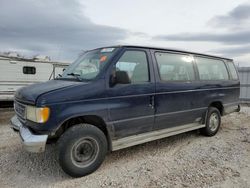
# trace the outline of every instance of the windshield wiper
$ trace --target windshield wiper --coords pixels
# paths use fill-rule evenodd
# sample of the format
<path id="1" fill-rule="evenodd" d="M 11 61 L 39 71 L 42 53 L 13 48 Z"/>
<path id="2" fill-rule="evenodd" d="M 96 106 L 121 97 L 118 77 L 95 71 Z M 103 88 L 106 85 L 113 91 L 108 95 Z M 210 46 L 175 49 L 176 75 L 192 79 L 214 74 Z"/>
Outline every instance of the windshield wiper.
<path id="1" fill-rule="evenodd" d="M 80 78 L 80 74 L 73 73 L 69 73 L 66 75 L 73 76 L 79 80 L 82 81 L 81 76 Z"/>

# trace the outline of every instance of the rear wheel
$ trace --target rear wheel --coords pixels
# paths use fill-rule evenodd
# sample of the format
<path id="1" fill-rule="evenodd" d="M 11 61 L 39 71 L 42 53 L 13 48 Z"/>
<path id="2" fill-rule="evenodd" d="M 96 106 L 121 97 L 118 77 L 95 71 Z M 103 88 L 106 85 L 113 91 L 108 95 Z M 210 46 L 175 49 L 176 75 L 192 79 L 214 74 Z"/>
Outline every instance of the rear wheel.
<path id="1" fill-rule="evenodd" d="M 205 123 L 206 127 L 202 128 L 201 131 L 202 134 L 208 136 L 213 136 L 218 132 L 221 122 L 221 117 L 220 113 L 218 109 L 213 107 L 209 107 L 207 113 Z"/>
<path id="2" fill-rule="evenodd" d="M 87 124 L 79 124 L 81 125 L 76 125 L 70 128 L 62 135 L 58 141 L 59 162 L 64 172 L 73 177 L 79 177 L 84 176 L 93 172 L 101 165 L 104 159 L 107 152 L 107 141 L 105 136 L 103 132 L 95 126 Z"/>

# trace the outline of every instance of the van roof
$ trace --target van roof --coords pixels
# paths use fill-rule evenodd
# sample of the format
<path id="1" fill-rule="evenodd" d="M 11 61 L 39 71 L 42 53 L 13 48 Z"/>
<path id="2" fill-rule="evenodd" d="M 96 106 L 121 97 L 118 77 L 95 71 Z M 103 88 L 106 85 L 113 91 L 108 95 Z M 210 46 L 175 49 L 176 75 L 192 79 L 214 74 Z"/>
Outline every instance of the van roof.
<path id="1" fill-rule="evenodd" d="M 226 60 L 233 61 L 233 59 L 217 56 L 213 55 L 209 55 L 207 54 L 194 52 L 183 50 L 171 48 L 167 48 L 157 47 L 148 46 L 132 45 L 116 45 L 112 46 L 102 47 L 103 48 L 120 47 L 126 47 L 137 48 L 150 49 L 163 50 L 175 52 L 179 52 L 188 53 L 196 55 L 204 56 L 213 58 L 217 58 Z M 96 48 L 99 49 L 101 48 Z"/>

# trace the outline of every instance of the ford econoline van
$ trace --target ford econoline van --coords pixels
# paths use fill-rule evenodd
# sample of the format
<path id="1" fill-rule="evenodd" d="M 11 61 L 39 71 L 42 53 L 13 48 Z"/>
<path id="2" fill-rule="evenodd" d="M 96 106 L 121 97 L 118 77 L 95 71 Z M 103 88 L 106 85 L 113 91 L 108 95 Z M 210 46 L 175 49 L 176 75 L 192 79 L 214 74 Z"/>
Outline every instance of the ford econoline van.
<path id="1" fill-rule="evenodd" d="M 30 152 L 43 152 L 48 142 L 56 141 L 58 145 L 58 156 L 61 167 L 69 176 L 80 177 L 92 173 L 101 165 L 108 151 L 113 151 L 170 136 L 198 129 L 203 135 L 212 136 L 216 134 L 221 124 L 221 116 L 240 110 L 239 101 L 240 84 L 237 71 L 232 59 L 224 58 L 186 51 L 138 46 L 113 46 L 87 51 L 66 69 L 61 76 L 53 80 L 29 86 L 18 90 L 15 94 L 14 110 L 16 114 L 11 120 L 12 128 L 19 132 L 24 148 Z"/>

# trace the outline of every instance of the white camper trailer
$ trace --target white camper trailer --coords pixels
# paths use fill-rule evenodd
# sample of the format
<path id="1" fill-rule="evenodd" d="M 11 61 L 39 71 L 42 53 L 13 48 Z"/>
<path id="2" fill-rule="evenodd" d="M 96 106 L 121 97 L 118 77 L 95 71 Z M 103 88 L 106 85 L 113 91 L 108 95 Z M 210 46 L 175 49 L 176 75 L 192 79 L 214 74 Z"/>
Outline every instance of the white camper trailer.
<path id="1" fill-rule="evenodd" d="M 55 78 L 58 74 L 62 74 L 63 70 L 70 64 L 64 63 L 47 61 L 43 61 L 39 60 L 16 57 L 0 56 L 0 101 L 13 101 L 14 92 L 18 89 L 22 87 L 26 86 L 30 84 L 42 82 Z"/>

